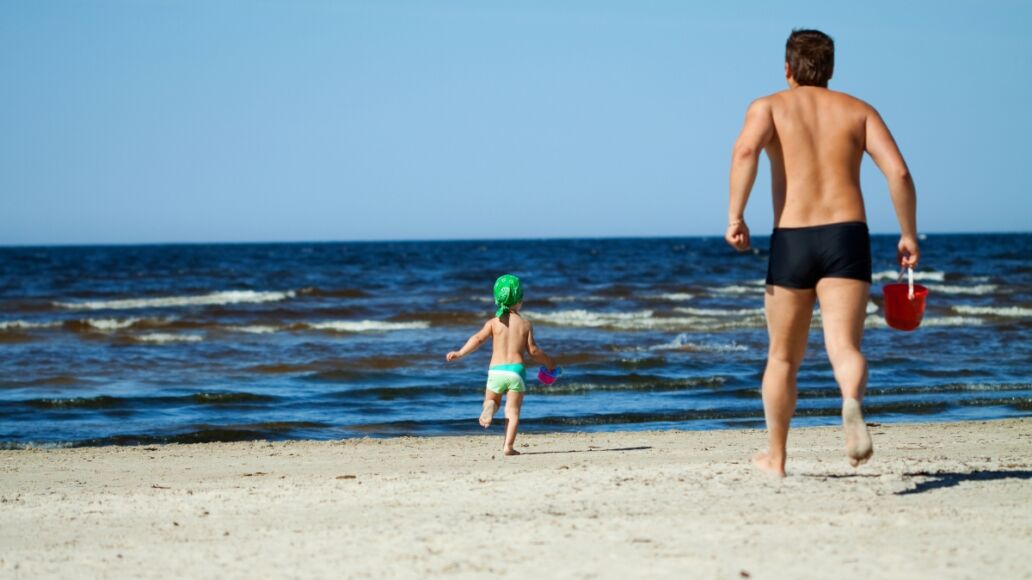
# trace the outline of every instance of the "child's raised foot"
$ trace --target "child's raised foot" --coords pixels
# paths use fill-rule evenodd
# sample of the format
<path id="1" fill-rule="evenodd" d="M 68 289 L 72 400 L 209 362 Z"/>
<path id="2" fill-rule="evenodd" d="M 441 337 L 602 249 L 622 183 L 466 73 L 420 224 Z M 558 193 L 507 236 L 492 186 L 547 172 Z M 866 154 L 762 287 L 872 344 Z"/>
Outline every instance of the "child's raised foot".
<path id="1" fill-rule="evenodd" d="M 488 428 L 492 423 L 494 414 L 495 414 L 499 406 L 493 401 L 486 401 L 484 404 L 482 413 L 479 419 L 479 424 L 484 428 Z"/>

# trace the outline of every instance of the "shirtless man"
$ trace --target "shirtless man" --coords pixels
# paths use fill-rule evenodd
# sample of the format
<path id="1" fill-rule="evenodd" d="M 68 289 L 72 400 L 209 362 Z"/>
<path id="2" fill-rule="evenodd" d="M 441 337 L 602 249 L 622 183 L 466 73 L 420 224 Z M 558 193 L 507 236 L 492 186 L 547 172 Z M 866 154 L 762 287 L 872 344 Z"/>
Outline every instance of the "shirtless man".
<path id="1" fill-rule="evenodd" d="M 866 151 L 886 177 L 901 230 L 897 259 L 902 267 L 914 267 L 918 260 L 915 188 L 905 162 L 885 123 L 873 107 L 854 97 L 826 88 L 833 71 L 834 45 L 830 37 L 816 30 L 795 30 L 787 39 L 785 72 L 789 89 L 753 101 L 747 111 L 744 125 L 734 147 L 730 175 L 729 223 L 724 239 L 739 252 L 750 248 L 750 234 L 742 216 L 757 173 L 760 151 L 766 151 L 771 166 L 774 219 L 765 294 L 765 308 L 770 344 L 762 391 L 770 447 L 753 460 L 758 468 L 784 477 L 787 437 L 797 398 L 796 376 L 805 352 L 814 303 L 820 304 L 826 349 L 843 398 L 842 412 L 847 457 L 854 468 L 868 460 L 874 450 L 860 409 L 867 380 L 867 363 L 860 350 L 871 279 L 870 242 L 860 184 L 860 165 Z"/>

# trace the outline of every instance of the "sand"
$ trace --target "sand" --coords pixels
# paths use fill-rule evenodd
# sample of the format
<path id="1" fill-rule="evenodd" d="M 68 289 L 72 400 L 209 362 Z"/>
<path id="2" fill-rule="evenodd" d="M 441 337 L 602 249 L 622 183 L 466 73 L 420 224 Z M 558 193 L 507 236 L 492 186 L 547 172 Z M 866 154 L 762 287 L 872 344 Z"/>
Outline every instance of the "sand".
<path id="1" fill-rule="evenodd" d="M 853 470 L 845 459 L 840 428 L 796 429 L 791 433 L 788 478 L 780 479 L 754 471 L 749 458 L 764 442 L 764 431 L 654 432 L 521 435 L 517 445 L 522 457 L 502 457 L 500 424 L 488 436 L 346 440 L 335 442 L 269 442 L 44 450 L 0 451 L 0 578 L 191 577 L 202 578 L 311 577 L 714 578 L 812 578 L 832 576 L 882 578 L 1032 578 L 1032 419 L 985 422 L 880 425 L 871 429 L 876 453 L 869 463 Z"/>

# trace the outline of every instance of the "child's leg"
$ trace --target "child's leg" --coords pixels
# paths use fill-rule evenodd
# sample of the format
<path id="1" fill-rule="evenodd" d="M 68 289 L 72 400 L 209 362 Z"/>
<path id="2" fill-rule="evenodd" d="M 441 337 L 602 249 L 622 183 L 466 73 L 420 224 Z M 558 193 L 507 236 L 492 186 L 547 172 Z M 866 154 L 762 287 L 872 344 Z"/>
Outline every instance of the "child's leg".
<path id="1" fill-rule="evenodd" d="M 519 424 L 520 412 L 524 395 L 524 393 L 511 391 L 507 395 L 506 402 L 505 415 L 507 422 L 505 440 L 502 452 L 506 455 L 520 455 L 513 448 Z"/>
<path id="2" fill-rule="evenodd" d="M 489 427 L 493 421 L 493 417 L 499 407 L 500 407 L 502 395 L 494 392 L 489 389 L 485 389 L 482 413 L 479 420 L 479 424 L 485 428 Z"/>

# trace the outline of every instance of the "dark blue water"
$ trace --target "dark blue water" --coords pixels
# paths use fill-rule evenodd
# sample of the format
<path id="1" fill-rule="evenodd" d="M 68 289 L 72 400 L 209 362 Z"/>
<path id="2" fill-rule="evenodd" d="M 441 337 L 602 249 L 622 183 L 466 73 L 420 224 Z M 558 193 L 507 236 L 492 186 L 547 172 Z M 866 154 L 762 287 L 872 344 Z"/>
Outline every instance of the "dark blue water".
<path id="1" fill-rule="evenodd" d="M 491 287 L 496 276 L 509 271 L 523 278 L 526 296 L 525 315 L 535 323 L 538 342 L 566 368 L 562 380 L 547 388 L 532 380 L 521 427 L 525 431 L 736 428 L 763 425 L 759 386 L 766 350 L 761 281 L 766 272 L 766 239 L 758 239 L 756 252 L 739 256 L 713 237 L 684 239 L 148 246 L 0 249 L 0 445 L 87 444 L 476 433 L 489 347 L 452 366 L 444 363 L 445 352 L 458 348 L 492 314 Z M 880 285 L 894 277 L 894 237 L 874 236 L 876 278 L 864 347 L 871 364 L 871 385 L 865 402 L 869 421 L 944 421 L 1028 416 L 1032 411 L 1032 259 L 1032 234 L 1007 235 L 930 235 L 924 242 L 920 281 L 932 289 L 923 327 L 911 334 L 890 330 L 883 324 Z M 816 322 L 801 376 L 798 424 L 836 424 L 838 396 Z"/>

